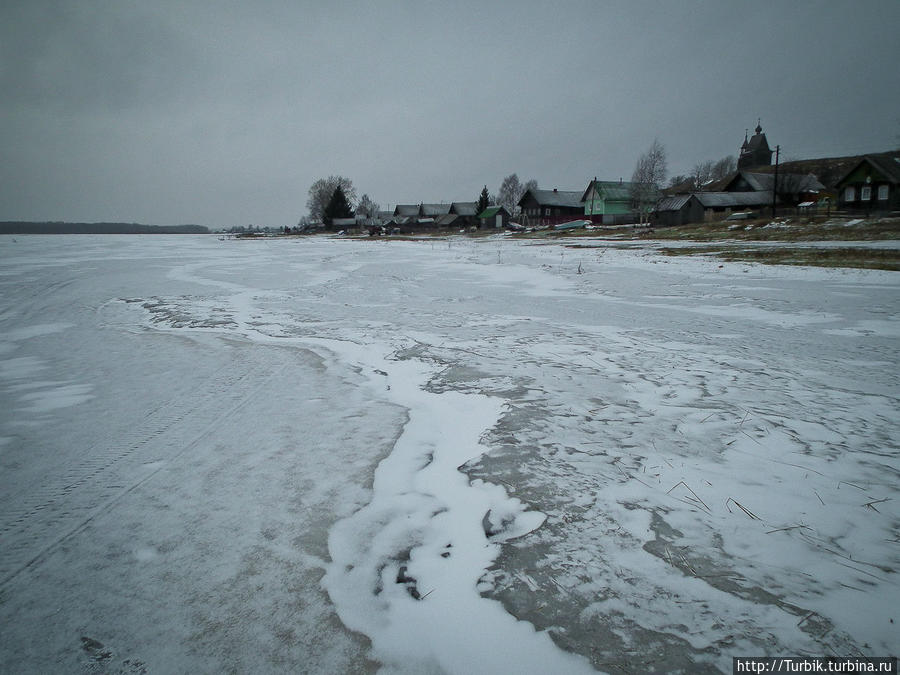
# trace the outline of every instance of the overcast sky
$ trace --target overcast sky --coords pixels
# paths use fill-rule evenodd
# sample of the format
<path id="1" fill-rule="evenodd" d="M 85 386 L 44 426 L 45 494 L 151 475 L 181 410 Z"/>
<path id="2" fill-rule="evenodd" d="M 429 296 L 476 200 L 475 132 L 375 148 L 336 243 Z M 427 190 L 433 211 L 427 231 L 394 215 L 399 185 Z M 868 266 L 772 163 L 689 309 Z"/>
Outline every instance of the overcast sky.
<path id="1" fill-rule="evenodd" d="M 126 221 L 154 224 L 293 225 L 305 214 L 308 188 L 318 178 L 341 173 L 385 208 L 399 203 L 474 201 L 485 183 L 493 193 L 512 171 L 547 188 L 583 190 L 591 177 L 628 180 L 639 156 L 657 137 L 667 149 L 670 174 L 688 172 L 695 162 L 737 153 L 745 132 L 761 119 L 771 145 L 781 144 L 783 158 L 798 159 L 889 150 L 900 145 L 900 4 L 897 0 L 604 2 L 471 2 L 133 1 L 82 1 L 2 0 L 0 8 L 0 220 Z"/>

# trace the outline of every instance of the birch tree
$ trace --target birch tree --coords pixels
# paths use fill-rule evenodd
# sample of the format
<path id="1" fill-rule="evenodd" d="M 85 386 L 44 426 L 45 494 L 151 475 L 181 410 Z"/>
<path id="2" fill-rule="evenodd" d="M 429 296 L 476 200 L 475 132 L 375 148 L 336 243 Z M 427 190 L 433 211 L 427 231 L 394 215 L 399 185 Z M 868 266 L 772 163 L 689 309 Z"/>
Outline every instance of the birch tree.
<path id="1" fill-rule="evenodd" d="M 513 173 L 504 178 L 497 195 L 497 199 L 498 203 L 506 208 L 509 213 L 514 213 L 518 203 L 524 193 L 524 189 L 516 173 Z"/>
<path id="2" fill-rule="evenodd" d="M 356 209 L 356 213 L 370 219 L 376 217 L 381 207 L 371 199 L 368 194 L 363 194 L 359 201 L 358 205 Z"/>
<path id="3" fill-rule="evenodd" d="M 663 183 L 667 174 L 666 150 L 657 138 L 646 153 L 639 158 L 632 177 L 631 186 L 631 194 L 632 202 L 639 214 L 639 220 L 641 224 L 649 220 L 649 215 L 657 203 L 659 196 L 659 188 Z"/>

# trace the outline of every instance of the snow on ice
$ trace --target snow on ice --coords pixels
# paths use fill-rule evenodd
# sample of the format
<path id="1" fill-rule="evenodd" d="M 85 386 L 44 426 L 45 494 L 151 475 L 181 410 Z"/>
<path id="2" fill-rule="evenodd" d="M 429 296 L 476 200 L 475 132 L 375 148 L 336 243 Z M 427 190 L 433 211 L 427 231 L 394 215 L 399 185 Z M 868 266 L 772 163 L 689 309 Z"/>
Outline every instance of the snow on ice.
<path id="1" fill-rule="evenodd" d="M 192 236 L 57 237 L 0 239 L 0 616 L 4 627 L 0 671 L 111 671 L 455 672 L 730 671 L 731 657 L 766 654 L 890 655 L 898 641 L 898 346 L 900 286 L 896 273 L 722 264 L 706 258 L 665 258 L 635 246 L 584 248 L 494 238 L 478 241 L 221 240 Z"/>

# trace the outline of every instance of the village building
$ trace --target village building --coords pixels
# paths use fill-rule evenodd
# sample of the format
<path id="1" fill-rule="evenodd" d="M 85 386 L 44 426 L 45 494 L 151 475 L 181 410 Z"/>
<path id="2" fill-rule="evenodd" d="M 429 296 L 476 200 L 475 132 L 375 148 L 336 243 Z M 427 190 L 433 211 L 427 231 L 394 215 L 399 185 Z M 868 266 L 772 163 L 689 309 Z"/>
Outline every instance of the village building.
<path id="1" fill-rule="evenodd" d="M 384 218 L 382 222 L 388 231 L 396 231 L 406 234 L 411 233 L 417 230 L 466 228 L 479 225 L 479 221 L 476 214 L 476 202 L 446 202 L 442 203 L 397 204 L 389 218 Z"/>
<path id="2" fill-rule="evenodd" d="M 726 217 L 736 212 L 760 211 L 768 207 L 772 207 L 773 197 L 771 193 L 759 192 L 698 192 L 693 194 L 704 208 L 704 220 L 714 220 Z M 780 200 L 776 199 L 776 203 L 780 203 Z"/>
<path id="3" fill-rule="evenodd" d="M 771 159 L 773 152 L 769 147 L 765 134 L 762 130 L 761 124 L 758 120 L 758 124 L 755 130 L 755 135 L 748 139 L 745 132 L 745 138 L 740 150 L 738 161 L 738 170 L 747 169 L 760 166 L 766 166 L 771 165 Z"/>
<path id="4" fill-rule="evenodd" d="M 835 185 L 838 196 L 838 208 L 856 212 L 879 213 L 900 210 L 900 151 L 897 152 L 863 156 Z"/>
<path id="5" fill-rule="evenodd" d="M 357 216 L 344 218 L 333 218 L 331 222 L 330 230 L 343 231 L 355 228 L 358 226 Z"/>
<path id="6" fill-rule="evenodd" d="M 420 214 L 420 204 L 397 204 L 392 215 L 395 217 L 400 217 L 417 218 Z"/>
<path id="7" fill-rule="evenodd" d="M 595 222 L 601 222 L 605 224 L 619 224 L 625 222 L 631 222 L 636 218 L 633 198 L 634 184 L 630 182 L 618 181 L 599 181 L 595 178 L 588 185 L 580 198 L 583 205 L 583 214 Z"/>
<path id="8" fill-rule="evenodd" d="M 483 210 L 478 216 L 482 229 L 501 229 L 506 227 L 510 220 L 511 215 L 504 206 L 490 206 Z"/>
<path id="9" fill-rule="evenodd" d="M 660 226 L 679 226 L 691 223 L 704 221 L 706 209 L 695 194 L 681 194 L 664 197 L 657 206 L 654 224 Z"/>
<path id="10" fill-rule="evenodd" d="M 477 216 L 477 202 L 452 202 L 449 207 L 449 213 L 437 220 L 436 225 L 442 228 L 458 228 L 462 229 L 470 227 L 478 226 L 480 222 Z"/>
<path id="11" fill-rule="evenodd" d="M 523 220 L 530 225 L 550 225 L 580 217 L 584 215 L 584 206 L 581 200 L 582 191 L 572 191 L 528 189 L 517 203 L 521 210 Z"/>
<path id="12" fill-rule="evenodd" d="M 802 202 L 817 200 L 821 191 L 825 190 L 825 186 L 811 173 L 803 174 L 799 173 L 779 172 L 777 176 L 777 190 L 776 186 L 776 175 L 772 173 L 759 173 L 744 171 L 738 171 L 725 186 L 724 191 L 729 192 L 762 192 L 770 195 L 774 192 L 785 205 L 796 205 Z"/>
<path id="13" fill-rule="evenodd" d="M 452 202 L 450 206 L 450 213 L 466 218 L 473 218 L 477 217 L 477 202 Z"/>
<path id="14" fill-rule="evenodd" d="M 437 219 L 450 213 L 451 204 L 447 203 L 435 204 L 424 204 L 420 204 L 420 210 L 419 215 L 423 218 L 428 218 Z"/>

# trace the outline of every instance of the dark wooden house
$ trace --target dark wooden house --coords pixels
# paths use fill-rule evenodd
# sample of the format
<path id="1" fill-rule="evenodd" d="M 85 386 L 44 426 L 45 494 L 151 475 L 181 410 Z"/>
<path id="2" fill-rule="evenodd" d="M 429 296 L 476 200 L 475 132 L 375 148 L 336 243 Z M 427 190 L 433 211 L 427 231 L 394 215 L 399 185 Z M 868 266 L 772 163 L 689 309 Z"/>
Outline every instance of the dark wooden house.
<path id="1" fill-rule="evenodd" d="M 420 204 L 397 204 L 393 212 L 393 217 L 398 217 L 417 218 L 420 214 Z"/>
<path id="2" fill-rule="evenodd" d="M 900 150 L 896 153 L 885 153 L 863 156 L 836 184 L 839 209 L 869 213 L 882 213 L 900 210 Z"/>
<path id="3" fill-rule="evenodd" d="M 451 204 L 447 203 L 435 204 L 420 204 L 420 217 L 427 218 L 437 219 L 450 213 Z"/>
<path id="4" fill-rule="evenodd" d="M 584 216 L 584 205 L 581 199 L 583 193 L 579 191 L 572 191 L 528 189 L 518 203 L 522 213 L 522 218 L 530 225 L 551 225 Z"/>
<path id="5" fill-rule="evenodd" d="M 722 219 L 736 212 L 746 212 L 751 211 L 755 213 L 761 212 L 772 205 L 772 194 L 764 192 L 698 192 L 693 194 L 704 209 L 704 220 L 708 221 Z"/>
<path id="6" fill-rule="evenodd" d="M 804 201 L 817 200 L 821 191 L 825 190 L 825 186 L 812 174 L 791 173 L 786 171 L 779 172 L 777 176 L 777 189 L 775 188 L 776 178 L 775 173 L 760 173 L 745 171 L 738 171 L 725 186 L 724 191 L 729 192 L 762 192 L 771 195 L 775 192 L 782 203 L 789 205 L 795 205 Z"/>
<path id="7" fill-rule="evenodd" d="M 450 215 L 457 215 L 457 219 L 454 221 L 455 225 L 462 227 L 469 227 L 479 225 L 476 202 L 452 202 L 450 208 Z"/>
<path id="8" fill-rule="evenodd" d="M 668 226 L 677 226 L 704 221 L 706 209 L 695 194 L 684 194 L 665 197 L 658 204 L 653 221 L 654 225 L 663 227 Z"/>

